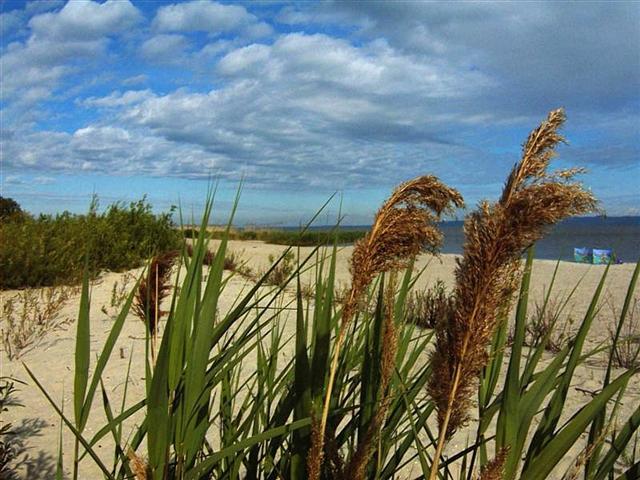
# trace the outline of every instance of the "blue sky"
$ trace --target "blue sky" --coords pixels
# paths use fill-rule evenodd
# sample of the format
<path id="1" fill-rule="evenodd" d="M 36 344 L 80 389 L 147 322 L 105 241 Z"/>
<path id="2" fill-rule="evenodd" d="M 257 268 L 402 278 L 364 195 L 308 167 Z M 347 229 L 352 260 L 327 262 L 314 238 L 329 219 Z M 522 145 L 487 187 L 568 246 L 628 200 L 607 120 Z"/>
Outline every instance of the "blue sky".
<path id="1" fill-rule="evenodd" d="M 187 212 L 198 212 L 212 178 L 219 182 L 219 212 L 215 220 L 222 221 L 241 177 L 245 179 L 239 223 L 297 224 L 306 220 L 332 193 L 339 192 L 347 224 L 368 224 L 377 207 L 397 182 L 430 172 L 461 191 L 468 205 L 497 196 L 527 134 L 552 108 L 565 107 L 569 118 L 564 132 L 570 144 L 561 148 L 555 167 L 584 166 L 590 171 L 582 179 L 594 192 L 609 215 L 640 215 L 640 2 L 319 2 L 267 3 L 83 1 L 1 2 L 1 125 L 2 195 L 12 197 L 31 212 L 85 211 L 91 195 L 97 192 L 103 205 L 116 200 L 132 201 L 145 194 L 159 211 L 179 202 Z M 331 222 L 340 204 L 335 201 L 323 219 Z"/>

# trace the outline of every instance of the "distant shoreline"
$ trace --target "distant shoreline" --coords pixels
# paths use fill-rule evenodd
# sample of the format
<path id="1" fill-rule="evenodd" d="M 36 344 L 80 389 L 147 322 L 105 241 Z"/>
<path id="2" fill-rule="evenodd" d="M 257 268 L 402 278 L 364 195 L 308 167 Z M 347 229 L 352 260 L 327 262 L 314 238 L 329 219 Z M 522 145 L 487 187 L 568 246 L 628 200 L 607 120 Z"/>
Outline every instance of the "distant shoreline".
<path id="1" fill-rule="evenodd" d="M 594 248 L 611 249 L 624 263 L 636 263 L 640 257 L 640 216 L 622 216 L 620 217 L 580 217 L 568 219 L 555 226 L 536 245 L 535 257 L 539 259 L 573 261 L 574 248 Z M 365 225 L 324 226 L 311 226 L 301 235 L 302 227 L 271 227 L 251 225 L 231 228 L 230 238 L 237 240 L 258 240 L 277 245 L 307 246 L 333 243 L 335 238 L 340 245 L 349 245 L 364 236 L 370 227 Z M 438 225 L 444 236 L 444 244 L 441 251 L 446 254 L 462 254 L 464 242 L 463 221 L 442 221 Z M 212 234 L 212 238 L 220 238 L 227 226 L 211 225 L 206 229 Z M 198 227 L 186 226 L 182 230 L 197 231 Z"/>

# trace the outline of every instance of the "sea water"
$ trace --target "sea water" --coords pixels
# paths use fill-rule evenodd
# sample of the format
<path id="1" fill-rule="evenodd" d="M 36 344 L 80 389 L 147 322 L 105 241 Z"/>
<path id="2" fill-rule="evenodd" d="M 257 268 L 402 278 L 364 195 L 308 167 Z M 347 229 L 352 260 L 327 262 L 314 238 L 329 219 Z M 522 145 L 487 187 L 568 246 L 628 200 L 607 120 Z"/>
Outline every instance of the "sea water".
<path id="1" fill-rule="evenodd" d="M 640 217 L 587 217 L 583 218 L 570 218 L 553 227 L 548 234 L 535 245 L 535 258 L 560 260 L 573 260 L 574 247 L 583 247 L 601 249 L 612 249 L 620 261 L 636 263 L 640 258 Z M 462 224 L 461 222 L 441 222 L 440 227 L 445 237 L 445 241 L 442 252 L 458 254 L 462 253 L 464 238 Z"/>

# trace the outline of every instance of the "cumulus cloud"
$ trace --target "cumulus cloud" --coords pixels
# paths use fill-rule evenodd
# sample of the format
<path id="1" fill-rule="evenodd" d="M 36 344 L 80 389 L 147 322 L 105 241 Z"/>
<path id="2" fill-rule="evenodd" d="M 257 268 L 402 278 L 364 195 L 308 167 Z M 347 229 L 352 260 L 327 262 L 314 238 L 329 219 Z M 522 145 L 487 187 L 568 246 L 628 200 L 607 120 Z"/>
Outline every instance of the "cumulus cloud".
<path id="1" fill-rule="evenodd" d="M 190 2 L 173 4 L 159 8 L 153 22 L 153 27 L 159 31 L 170 32 L 189 32 L 200 31 L 217 34 L 243 29 L 252 37 L 256 38 L 272 34 L 272 29 L 267 23 L 258 21 L 257 17 L 247 11 L 244 7 L 237 5 L 228 5 L 206 0 L 195 0 Z"/>
<path id="2" fill-rule="evenodd" d="M 89 97 L 79 102 L 86 107 L 105 107 L 107 108 L 120 107 L 133 104 L 138 103 L 153 96 L 151 90 L 146 89 L 144 90 L 132 90 L 124 92 L 116 91 L 113 92 L 107 96 L 103 97 Z"/>
<path id="3" fill-rule="evenodd" d="M 35 37 L 48 38 L 65 41 L 72 39 L 77 40 L 93 40 L 128 30 L 141 20 L 141 13 L 127 0 L 108 0 L 103 3 L 89 1 L 75 2 L 70 0 L 59 12 L 42 14 L 35 16 L 28 22 Z"/>
<path id="4" fill-rule="evenodd" d="M 51 172 L 94 172 L 114 175 L 143 174 L 159 176 L 170 176 L 176 173 L 193 178 L 207 178 L 215 165 L 210 155 L 194 146 L 174 144 L 170 141 L 144 132 L 113 126 L 89 125 L 71 133 L 47 131 L 39 132 L 17 132 L 13 135 L 5 135 L 0 141 L 0 145 L 4 153 L 4 167 L 18 171 L 28 169 L 39 169 L 42 165 L 42 159 L 46 158 L 46 169 Z M 24 145 L 30 145 L 30 149 L 25 149 Z"/>
<path id="5" fill-rule="evenodd" d="M 188 46 L 188 42 L 186 38 L 181 35 L 175 34 L 160 34 L 152 37 L 143 43 L 140 50 L 141 55 L 146 59 L 154 62 L 165 63 L 179 62 L 184 52 Z"/>
<path id="6" fill-rule="evenodd" d="M 441 60 L 462 69 L 469 68 L 477 69 L 499 80 L 500 88 L 482 99 L 484 109 L 490 105 L 512 115 L 538 111 L 557 105 L 595 110 L 618 108 L 633 99 L 640 86 L 640 57 L 637 53 L 638 26 L 640 22 L 640 8 L 634 2 L 591 2 L 588 8 L 575 8 L 574 4 L 562 2 L 532 3 L 437 3 L 409 2 L 399 8 L 391 2 L 331 2 L 317 7 L 323 15 L 344 20 L 345 14 L 351 23 L 359 26 L 359 35 L 365 38 L 386 38 L 392 46 L 409 54 L 421 56 L 429 61 Z"/>
<path id="7" fill-rule="evenodd" d="M 452 155 L 467 157 L 471 152 L 466 147 L 454 144 L 445 134 L 444 123 L 435 120 L 444 111 L 431 103 L 435 97 L 461 99 L 477 93 L 487 86 L 482 76 L 474 72 L 463 75 L 427 65 L 416 65 L 384 44 L 375 42 L 361 48 L 325 35 L 289 34 L 270 45 L 253 45 L 233 50 L 220 60 L 217 70 L 225 85 L 202 94 L 183 90 L 163 95 L 153 94 L 148 90 L 115 91 L 104 97 L 91 97 L 81 101 L 84 107 L 120 108 L 117 125 L 92 125 L 75 131 L 73 135 L 51 148 L 61 153 L 52 155 L 87 171 L 137 171 L 189 177 L 203 177 L 214 171 L 225 178 L 238 178 L 241 174 L 257 185 L 306 185 L 326 188 L 338 185 L 375 185 L 406 178 L 419 169 Z M 38 137 L 21 141 L 42 142 Z M 15 161 L 29 163 L 19 155 Z"/>
<path id="8" fill-rule="evenodd" d="M 3 50 L 0 62 L 3 67 L 3 98 L 12 103 L 14 110 L 24 109 L 40 101 L 50 100 L 53 92 L 63 78 L 87 66 L 79 62 L 99 58 L 106 50 L 108 36 L 128 30 L 140 20 L 140 12 L 128 1 L 117 1 L 109 0 L 102 4 L 90 1 L 82 2 L 68 2 L 61 10 L 37 14 L 29 20 L 30 36 L 24 41 L 15 41 L 8 44 Z M 21 14 L 26 14 L 29 10 L 39 12 L 43 7 L 39 4 L 29 4 Z M 15 112 L 10 114 L 16 116 Z"/>

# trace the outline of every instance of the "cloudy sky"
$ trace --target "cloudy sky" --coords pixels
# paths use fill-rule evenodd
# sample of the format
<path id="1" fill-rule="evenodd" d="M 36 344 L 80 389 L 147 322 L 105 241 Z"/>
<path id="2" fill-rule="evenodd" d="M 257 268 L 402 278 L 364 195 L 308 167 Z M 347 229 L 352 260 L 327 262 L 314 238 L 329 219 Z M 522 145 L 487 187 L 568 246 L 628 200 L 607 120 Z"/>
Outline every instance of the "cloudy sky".
<path id="1" fill-rule="evenodd" d="M 561 148 L 556 167 L 583 165 L 590 170 L 583 178 L 610 215 L 640 214 L 640 2 L 623 2 L 348 2 L 240 3 L 214 2 L 44 1 L 18 2 L 7 0 L 1 4 L 1 115 L 2 195 L 13 197 L 31 212 L 84 211 L 93 191 L 105 202 L 135 199 L 146 193 L 159 210 L 176 203 L 197 211 L 213 178 L 218 180 L 222 215 L 240 179 L 245 177 L 240 222 L 296 224 L 311 215 L 332 194 L 338 191 L 349 224 L 369 223 L 378 204 L 396 183 L 420 174 L 433 173 L 462 192 L 468 204 L 496 196 L 528 133 L 552 109 L 565 106 L 569 120 L 564 132 L 570 144 Z"/>

